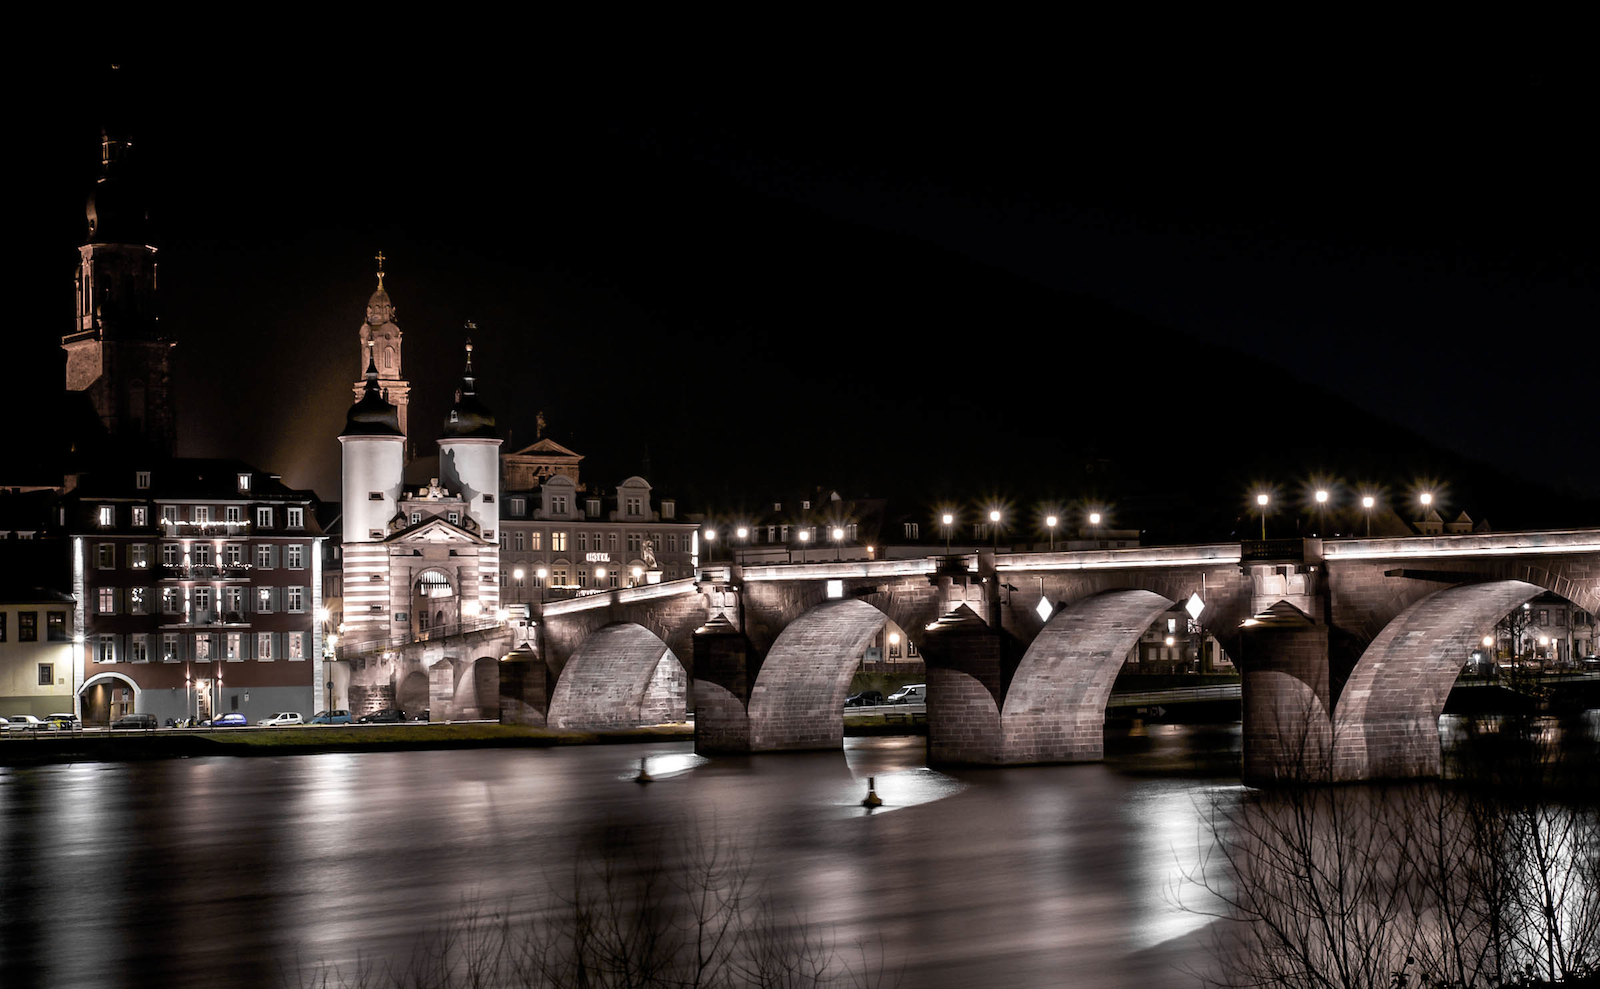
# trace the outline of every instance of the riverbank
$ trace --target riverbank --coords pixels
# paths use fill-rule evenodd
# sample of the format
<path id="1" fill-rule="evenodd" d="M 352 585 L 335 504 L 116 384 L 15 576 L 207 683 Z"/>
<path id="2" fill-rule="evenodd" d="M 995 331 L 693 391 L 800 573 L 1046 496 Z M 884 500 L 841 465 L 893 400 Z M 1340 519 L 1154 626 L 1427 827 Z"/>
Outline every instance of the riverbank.
<path id="1" fill-rule="evenodd" d="M 693 740 L 695 726 L 690 722 L 597 731 L 562 730 L 484 722 L 448 724 L 415 723 L 388 725 L 310 726 L 286 728 L 164 729 L 133 731 L 36 732 L 23 736 L 0 736 L 0 767 L 104 761 L 129 761 L 216 756 L 292 755 L 335 752 L 434 750 L 622 744 L 668 740 Z M 846 736 L 926 735 L 927 725 L 903 714 L 894 722 L 882 714 L 845 717 Z"/>

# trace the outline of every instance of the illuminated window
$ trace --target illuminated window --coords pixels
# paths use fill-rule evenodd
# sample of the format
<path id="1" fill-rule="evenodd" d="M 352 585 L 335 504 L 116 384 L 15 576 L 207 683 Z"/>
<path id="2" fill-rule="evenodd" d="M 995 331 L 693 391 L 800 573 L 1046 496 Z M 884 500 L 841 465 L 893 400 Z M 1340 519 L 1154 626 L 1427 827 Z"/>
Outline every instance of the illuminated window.
<path id="1" fill-rule="evenodd" d="M 256 613 L 270 613 L 276 610 L 274 606 L 274 589 L 265 587 L 257 589 L 256 602 Z"/>
<path id="2" fill-rule="evenodd" d="M 237 475 L 238 490 L 242 493 L 248 493 L 251 488 L 251 474 L 244 472 Z"/>
<path id="3" fill-rule="evenodd" d="M 102 635 L 97 637 L 95 653 L 96 662 L 104 664 L 116 663 L 115 635 Z"/>
<path id="4" fill-rule="evenodd" d="M 272 647 L 272 633 L 261 632 L 256 634 L 256 659 L 260 661 L 271 661 L 275 658 Z"/>
<path id="5" fill-rule="evenodd" d="M 98 510 L 99 525 L 103 527 L 112 527 L 115 523 L 115 515 L 114 506 L 108 505 L 101 505 Z"/>
<path id="6" fill-rule="evenodd" d="M 305 588 L 300 586 L 291 586 L 286 589 L 287 604 L 286 609 L 291 613 L 304 612 L 304 596 Z"/>
<path id="7" fill-rule="evenodd" d="M 269 507 L 258 507 L 256 510 L 256 527 L 270 529 L 273 524 L 273 510 Z"/>
<path id="8" fill-rule="evenodd" d="M 226 545 L 225 549 L 226 555 L 226 563 L 231 566 L 236 566 L 241 565 L 244 561 L 244 544 L 231 543 Z"/>
<path id="9" fill-rule="evenodd" d="M 236 632 L 227 632 L 224 638 L 224 659 L 237 661 L 243 659 L 242 648 L 242 633 Z"/>
<path id="10" fill-rule="evenodd" d="M 97 594 L 97 614 L 108 615 L 115 613 L 115 589 L 108 587 L 100 587 Z"/>
<path id="11" fill-rule="evenodd" d="M 136 474 L 136 488 L 143 490 L 149 488 L 151 475 L 149 471 L 138 471 Z"/>
<path id="12" fill-rule="evenodd" d="M 148 526 L 148 510 L 146 506 L 134 506 L 131 510 L 131 523 L 134 528 L 142 528 Z"/>
<path id="13" fill-rule="evenodd" d="M 211 659 L 210 638 L 209 634 L 202 633 L 195 636 L 194 651 L 194 656 L 196 660 L 207 660 Z"/>
<path id="14" fill-rule="evenodd" d="M 531 551 L 541 551 L 542 545 L 542 537 L 543 533 L 540 531 L 534 531 L 529 534 Z"/>
<path id="15" fill-rule="evenodd" d="M 290 528 L 304 528 L 304 508 L 291 507 L 286 509 L 286 525 Z"/>
<path id="16" fill-rule="evenodd" d="M 230 524 L 238 524 L 243 522 L 243 506 L 225 506 L 225 521 Z"/>
<path id="17" fill-rule="evenodd" d="M 135 615 L 143 615 L 148 614 L 149 594 L 149 589 L 142 587 L 133 587 L 128 590 L 129 602 L 129 613 Z"/>
<path id="18" fill-rule="evenodd" d="M 199 524 L 207 524 L 210 520 L 210 515 L 209 506 L 194 506 L 192 509 L 192 522 Z"/>
<path id="19" fill-rule="evenodd" d="M 551 552 L 565 552 L 567 549 L 567 532 L 551 532 Z"/>
<path id="20" fill-rule="evenodd" d="M 288 632 L 285 637 L 287 648 L 287 656 L 289 660 L 302 660 L 306 657 L 305 639 L 307 632 Z"/>
<path id="21" fill-rule="evenodd" d="M 302 569 L 304 565 L 303 560 L 304 547 L 300 544 L 291 544 L 286 546 L 284 555 L 285 561 L 285 566 L 289 569 Z"/>
<path id="22" fill-rule="evenodd" d="M 162 561 L 164 566 L 175 567 L 179 565 L 181 561 L 181 547 L 175 543 L 166 543 L 161 546 L 162 554 Z"/>
<path id="23" fill-rule="evenodd" d="M 56 642 L 70 641 L 66 626 L 66 613 L 61 611 L 49 611 L 47 615 L 47 641 Z"/>

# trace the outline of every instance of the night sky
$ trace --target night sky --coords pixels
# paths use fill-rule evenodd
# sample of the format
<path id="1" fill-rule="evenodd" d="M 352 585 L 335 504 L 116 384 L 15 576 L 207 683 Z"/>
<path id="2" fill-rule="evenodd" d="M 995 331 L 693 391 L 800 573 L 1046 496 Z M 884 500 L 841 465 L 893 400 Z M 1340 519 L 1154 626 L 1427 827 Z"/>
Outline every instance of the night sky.
<path id="1" fill-rule="evenodd" d="M 26 98 L 10 135 L 24 195 L 9 235 L 19 313 L 10 398 L 26 408 L 56 371 L 102 120 L 124 120 L 149 181 L 161 255 L 163 318 L 179 337 L 180 454 L 244 456 L 331 500 L 338 493 L 338 430 L 359 370 L 356 338 L 381 248 L 405 343 L 417 452 L 427 457 L 459 376 L 463 321 L 474 319 L 482 398 L 500 414 L 508 449 L 531 443 L 540 410 L 555 437 L 588 455 L 586 478 L 609 485 L 649 464 L 657 485 L 720 507 L 787 485 L 821 484 L 865 491 L 1085 495 L 1084 462 L 1112 460 L 1137 487 L 1165 475 L 1231 491 L 1257 478 L 1292 487 L 1313 470 L 1391 486 L 1433 472 L 1470 511 L 1515 480 L 1600 500 L 1599 328 L 1591 74 L 1532 57 L 1227 60 L 1062 58 L 1032 71 L 999 54 L 977 63 L 934 51 L 904 60 L 856 51 L 824 66 L 757 62 L 685 76 L 639 60 L 492 69 L 470 59 L 428 59 L 377 74 L 364 63 L 130 62 L 115 74 L 88 62 Z"/>

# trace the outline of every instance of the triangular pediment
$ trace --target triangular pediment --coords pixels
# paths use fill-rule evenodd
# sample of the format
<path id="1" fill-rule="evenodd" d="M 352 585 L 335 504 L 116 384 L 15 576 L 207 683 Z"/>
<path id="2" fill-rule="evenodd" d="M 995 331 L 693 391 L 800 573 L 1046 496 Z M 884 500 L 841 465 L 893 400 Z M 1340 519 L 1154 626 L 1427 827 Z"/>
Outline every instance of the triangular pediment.
<path id="1" fill-rule="evenodd" d="M 574 461 L 582 460 L 584 456 L 574 452 L 551 439 L 547 437 L 539 440 L 532 444 L 509 455 L 510 456 L 539 456 L 561 458 L 569 458 Z"/>
<path id="2" fill-rule="evenodd" d="M 440 544 L 480 545 L 486 542 L 463 529 L 439 518 L 431 518 L 394 533 L 385 541 L 392 543 L 417 543 Z"/>

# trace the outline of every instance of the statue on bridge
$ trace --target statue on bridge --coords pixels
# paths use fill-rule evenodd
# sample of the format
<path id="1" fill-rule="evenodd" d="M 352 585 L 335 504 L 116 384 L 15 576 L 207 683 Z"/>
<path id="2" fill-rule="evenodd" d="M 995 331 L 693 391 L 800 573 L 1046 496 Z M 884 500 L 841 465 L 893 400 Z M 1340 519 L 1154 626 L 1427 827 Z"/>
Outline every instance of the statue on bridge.
<path id="1" fill-rule="evenodd" d="M 656 557 L 654 553 L 652 540 L 645 538 L 642 544 L 642 557 L 647 569 L 657 569 L 658 565 Z"/>

